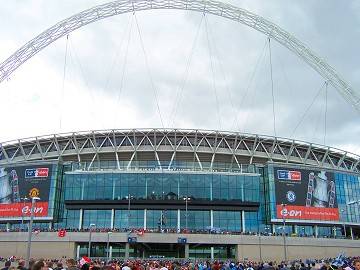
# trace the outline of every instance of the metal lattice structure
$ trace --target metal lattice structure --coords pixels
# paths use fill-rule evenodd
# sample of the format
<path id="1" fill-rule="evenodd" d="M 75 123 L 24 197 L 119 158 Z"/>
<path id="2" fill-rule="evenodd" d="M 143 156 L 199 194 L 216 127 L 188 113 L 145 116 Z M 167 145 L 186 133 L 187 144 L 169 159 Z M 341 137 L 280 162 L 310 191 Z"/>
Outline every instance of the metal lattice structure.
<path id="1" fill-rule="evenodd" d="M 121 14 L 146 10 L 165 9 L 173 9 L 195 11 L 207 14 L 211 14 L 232 20 L 248 26 L 264 34 L 277 41 L 302 59 L 323 77 L 327 81 L 351 104 L 360 112 L 360 95 L 359 91 L 355 91 L 326 61 L 315 54 L 311 49 L 298 39 L 277 25 L 260 16 L 235 6 L 216 1 L 188 0 L 121 0 L 99 5 L 76 14 L 56 24 L 43 32 L 28 42 L 3 62 L 0 65 L 0 83 L 4 80 L 22 64 L 53 42 L 62 37 L 79 28 L 102 19 Z"/>
<path id="2" fill-rule="evenodd" d="M 232 132 L 223 132 L 207 130 L 165 129 L 135 129 L 131 130 L 110 130 L 79 132 L 59 134 L 23 139 L 2 143 L 0 150 L 0 165 L 19 163 L 29 161 L 54 160 L 71 161 L 88 164 L 82 169 L 91 170 L 96 162 L 109 160 L 114 161 L 115 168 L 121 169 L 120 163 L 125 164 L 125 169 L 131 167 L 138 161 L 154 161 L 158 169 L 166 170 L 173 168 L 176 162 L 194 162 L 199 170 L 208 171 L 216 170 L 216 164 L 223 163 L 229 168 L 240 169 L 243 164 L 264 164 L 268 162 L 274 162 L 305 165 L 355 172 L 360 173 L 360 156 L 334 148 L 283 138 Z"/>

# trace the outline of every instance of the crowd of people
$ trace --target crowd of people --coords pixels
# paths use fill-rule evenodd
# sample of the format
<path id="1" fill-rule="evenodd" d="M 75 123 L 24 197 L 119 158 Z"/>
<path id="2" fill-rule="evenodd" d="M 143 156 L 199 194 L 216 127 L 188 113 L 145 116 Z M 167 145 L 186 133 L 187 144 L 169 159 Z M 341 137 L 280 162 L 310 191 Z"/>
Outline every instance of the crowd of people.
<path id="1" fill-rule="evenodd" d="M 109 232 L 132 233 L 142 233 L 140 234 L 149 233 L 177 233 L 200 234 L 209 234 L 238 235 L 277 236 L 282 236 L 282 232 L 270 232 L 234 231 L 221 230 L 216 228 L 210 229 L 182 229 L 178 230 L 174 228 L 156 228 L 152 229 L 130 228 L 93 228 L 92 231 L 95 232 L 105 233 Z M 27 232 L 27 227 L 7 229 L 0 229 L 0 232 Z M 60 229 L 38 228 L 35 226 L 33 229 L 34 232 L 58 232 Z M 290 234 L 286 233 L 286 237 L 306 237 L 315 238 L 315 234 L 302 234 L 304 233 L 296 234 Z M 89 232 L 89 228 L 76 229 L 74 228 L 61 229 L 69 232 Z M 331 238 L 335 236 L 319 235 L 318 238 Z M 350 235 L 346 238 L 350 239 Z M 345 237 L 340 236 L 341 239 Z"/>
<path id="2" fill-rule="evenodd" d="M 286 262 L 265 262 L 243 261 L 237 262 L 229 260 L 223 261 L 202 261 L 180 260 L 169 260 L 165 259 L 161 260 L 146 259 L 120 260 L 111 260 L 107 262 L 103 260 L 91 260 L 86 257 L 84 257 L 79 260 L 69 259 L 63 262 L 62 260 L 30 260 L 29 264 L 29 268 L 25 268 L 25 261 L 21 259 L 16 259 L 12 258 L 5 261 L 5 267 L 0 270 L 338 270 L 360 270 L 360 258 L 345 257 L 332 259 L 312 260 L 308 260 L 304 262 L 301 260 L 297 260 Z"/>

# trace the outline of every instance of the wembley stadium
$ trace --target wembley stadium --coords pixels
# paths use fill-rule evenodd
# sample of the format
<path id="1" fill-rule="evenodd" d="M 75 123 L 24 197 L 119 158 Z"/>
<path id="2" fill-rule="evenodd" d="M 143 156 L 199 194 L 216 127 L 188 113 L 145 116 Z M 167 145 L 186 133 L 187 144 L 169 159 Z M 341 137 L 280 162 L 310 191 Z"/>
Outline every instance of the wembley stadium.
<path id="1" fill-rule="evenodd" d="M 341 251 L 350 256 L 358 256 L 360 245 L 360 156 L 351 152 L 315 143 L 280 137 L 218 130 L 148 128 L 99 130 L 54 134 L 0 142 L 0 257 L 16 256 L 30 258 L 80 258 L 85 255 L 91 258 L 145 258 L 213 259 L 221 259 L 266 261 L 270 260 L 285 261 L 302 258 L 333 258 Z M 269 48 L 272 97 L 273 127 L 276 136 L 274 91 L 270 40 L 275 40 L 314 70 L 325 81 L 319 92 L 331 85 L 352 108 L 360 112 L 360 95 L 335 70 L 301 41 L 275 24 L 249 11 L 222 2 L 197 0 L 143 0 L 131 1 L 123 0 L 103 4 L 83 11 L 57 23 L 26 43 L 0 64 L 0 83 L 7 80 L 12 73 L 32 57 L 57 40 L 66 37 L 66 45 L 62 85 L 64 90 L 69 33 L 89 24 L 112 16 L 149 10 L 182 10 L 218 16 L 247 26 L 267 36 L 264 48 Z M 154 93 L 161 122 L 164 127 L 155 88 Z M 324 133 L 326 134 L 327 91 L 325 94 L 325 122 Z M 142 45 L 145 61 L 148 66 L 144 45 Z M 141 44 L 141 31 L 136 20 Z"/>
<path id="2" fill-rule="evenodd" d="M 33 239 L 34 253 L 43 244 L 54 247 L 51 252 L 65 252 L 68 257 L 88 255 L 89 230 L 92 230 L 91 257 L 106 257 L 106 244 L 109 243 L 112 257 L 142 257 L 161 256 L 177 258 L 258 258 L 260 249 L 262 258 L 281 258 L 284 252 L 282 234 L 287 235 L 286 255 L 290 258 L 304 254 L 330 254 L 340 246 L 350 252 L 356 252 L 357 241 L 350 241 L 360 236 L 358 201 L 360 157 L 341 150 L 299 141 L 258 135 L 202 130 L 134 129 L 79 132 L 36 137 L 2 143 L 0 156 L 1 176 L 1 230 L 10 232 L 1 235 L 2 250 L 12 244 L 21 254 L 27 224 L 23 221 L 29 218 L 29 211 L 21 211 L 30 205 L 24 198 L 36 196 L 41 199 L 36 203 L 34 228 L 42 231 Z M 67 231 L 63 237 L 57 236 L 60 229 Z"/>

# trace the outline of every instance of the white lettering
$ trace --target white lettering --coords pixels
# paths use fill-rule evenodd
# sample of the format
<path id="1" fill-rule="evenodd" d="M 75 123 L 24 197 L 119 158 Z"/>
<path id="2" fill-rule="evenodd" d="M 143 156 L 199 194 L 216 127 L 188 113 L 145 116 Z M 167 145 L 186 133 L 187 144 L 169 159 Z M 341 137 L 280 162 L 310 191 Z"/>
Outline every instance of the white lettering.
<path id="1" fill-rule="evenodd" d="M 288 211 L 287 209 L 283 209 L 281 212 L 281 215 L 285 217 L 287 216 L 292 217 L 301 217 L 302 215 L 302 211 L 300 210 L 292 210 Z"/>
<path id="2" fill-rule="evenodd" d="M 27 206 L 26 206 L 22 208 L 22 213 L 25 214 L 31 214 L 31 207 Z M 43 212 L 44 210 L 44 208 L 42 207 L 35 207 L 34 210 L 34 214 L 38 214 Z"/>

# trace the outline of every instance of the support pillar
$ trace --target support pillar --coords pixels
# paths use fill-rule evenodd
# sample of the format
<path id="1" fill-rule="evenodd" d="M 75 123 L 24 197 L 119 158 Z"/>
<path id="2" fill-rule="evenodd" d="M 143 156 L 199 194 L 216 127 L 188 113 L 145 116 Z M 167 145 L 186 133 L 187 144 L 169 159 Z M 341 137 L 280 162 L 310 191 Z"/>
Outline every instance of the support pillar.
<path id="1" fill-rule="evenodd" d="M 214 222 L 213 217 L 213 210 L 210 210 L 210 228 L 213 229 L 214 227 L 214 223 L 213 220 Z"/>
<path id="2" fill-rule="evenodd" d="M 115 211 L 113 208 L 111 211 L 111 221 L 110 228 L 113 229 L 114 227 L 114 219 Z"/>
<path id="3" fill-rule="evenodd" d="M 351 239 L 354 240 L 353 231 L 351 225 L 350 227 L 350 231 Z"/>
<path id="4" fill-rule="evenodd" d="M 243 260 L 242 251 L 242 246 L 239 244 L 235 246 L 235 252 L 236 250 L 235 255 L 235 260 L 237 261 L 241 261 Z"/>
<path id="5" fill-rule="evenodd" d="M 129 257 L 130 247 L 129 243 L 126 243 L 125 246 L 125 259 L 128 259 Z"/>
<path id="6" fill-rule="evenodd" d="M 78 243 L 76 251 L 76 259 L 79 260 L 80 256 L 80 246 Z"/>
<path id="7" fill-rule="evenodd" d="M 181 231 L 180 224 L 180 220 L 181 216 L 180 209 L 178 209 L 177 216 L 177 232 L 179 233 Z"/>
<path id="8" fill-rule="evenodd" d="M 147 218 L 146 220 L 147 213 L 147 209 L 144 209 L 144 222 L 143 227 L 145 231 L 147 227 Z"/>
<path id="9" fill-rule="evenodd" d="M 185 244 L 185 259 L 189 259 L 189 244 Z"/>
<path id="10" fill-rule="evenodd" d="M 242 232 L 245 232 L 246 231 L 245 224 L 245 212 L 243 209 L 241 212 L 242 226 Z"/>
<path id="11" fill-rule="evenodd" d="M 315 232 L 315 237 L 318 238 L 318 227 L 316 224 L 314 228 Z"/>
<path id="12" fill-rule="evenodd" d="M 211 260 L 214 260 L 214 248 L 212 245 L 211 250 Z"/>
<path id="13" fill-rule="evenodd" d="M 82 227 L 83 213 L 83 209 L 80 209 L 80 211 L 79 224 L 78 228 L 80 231 Z"/>
<path id="14" fill-rule="evenodd" d="M 109 260 L 112 260 L 112 245 L 110 245 L 109 250 Z"/>

